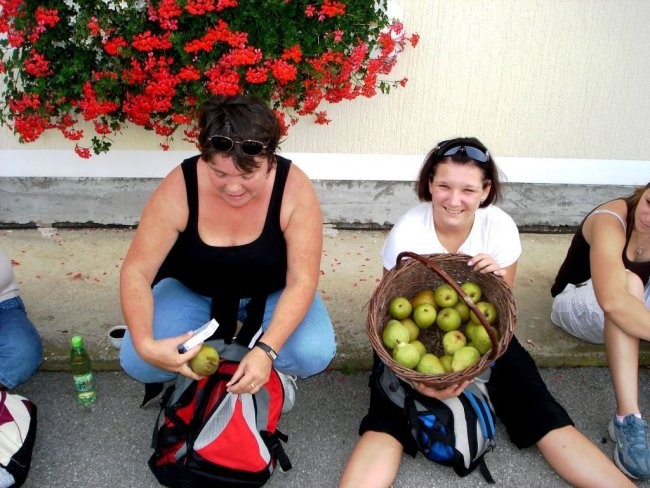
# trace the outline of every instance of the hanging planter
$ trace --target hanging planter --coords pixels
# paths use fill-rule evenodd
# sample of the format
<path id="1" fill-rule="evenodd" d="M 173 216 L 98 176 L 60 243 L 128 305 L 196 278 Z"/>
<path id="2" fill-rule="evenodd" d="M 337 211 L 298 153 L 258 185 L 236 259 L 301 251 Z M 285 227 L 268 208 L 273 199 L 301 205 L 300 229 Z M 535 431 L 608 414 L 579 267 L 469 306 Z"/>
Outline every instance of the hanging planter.
<path id="1" fill-rule="evenodd" d="M 46 130 L 57 130 L 74 143 L 77 154 L 84 158 L 110 150 L 113 136 L 132 124 L 156 132 L 164 150 L 179 132 L 186 141 L 196 142 L 197 129 L 194 123 L 197 110 L 205 100 L 218 95 L 253 94 L 265 100 L 276 113 L 286 133 L 299 117 L 309 116 L 318 124 L 327 124 L 330 120 L 320 104 L 373 96 L 406 84 L 407 79 L 393 80 L 388 78 L 405 46 L 417 44 L 418 34 L 407 35 L 401 23 L 386 16 L 386 0 L 357 0 L 346 2 L 331 0 L 274 0 L 254 1 L 218 0 L 100 0 L 88 3 L 82 0 L 0 0 L 0 123 L 14 130 L 22 144 L 36 141 Z M 85 134 L 80 122 L 92 122 L 92 135 Z M 81 139 L 90 140 L 90 147 L 81 146 Z"/>

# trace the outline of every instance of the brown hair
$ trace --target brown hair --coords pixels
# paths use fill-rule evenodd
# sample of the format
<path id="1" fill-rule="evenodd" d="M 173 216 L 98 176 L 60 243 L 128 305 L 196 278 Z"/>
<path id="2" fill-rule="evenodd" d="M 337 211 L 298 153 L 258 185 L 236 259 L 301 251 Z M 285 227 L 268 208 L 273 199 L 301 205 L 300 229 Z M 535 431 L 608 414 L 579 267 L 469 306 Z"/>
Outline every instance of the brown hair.
<path id="1" fill-rule="evenodd" d="M 487 197 L 480 205 L 480 207 L 486 207 L 498 201 L 501 197 L 501 184 L 499 178 L 499 171 L 491 155 L 485 146 L 476 138 L 471 137 L 467 138 L 456 138 L 440 142 L 437 146 L 430 151 L 426 157 L 420 171 L 416 189 L 419 200 L 423 202 L 428 202 L 432 201 L 432 197 L 429 187 L 429 182 L 435 175 L 437 166 L 442 162 L 449 160 L 457 164 L 472 164 L 481 169 L 483 176 L 483 184 L 491 183 L 491 187 Z M 451 156 L 443 156 L 447 151 L 456 146 L 467 146 L 476 148 L 487 155 L 488 159 L 485 163 L 477 161 L 468 156 L 465 151 L 459 151 Z"/>
<path id="2" fill-rule="evenodd" d="M 275 152 L 278 147 L 280 135 L 280 125 L 278 119 L 266 103 L 254 96 L 236 96 L 216 98 L 205 103 L 202 108 L 198 119 L 200 132 L 198 139 L 198 143 L 202 158 L 208 162 L 217 152 L 210 142 L 211 136 L 219 135 L 228 137 L 236 141 L 249 140 L 259 141 L 267 146 L 262 155 L 266 156 L 269 172 L 275 164 Z M 245 155 L 237 143 L 230 152 L 233 159 L 235 166 L 244 172 L 249 172 L 259 167 L 259 162 L 252 156 Z"/>
<path id="3" fill-rule="evenodd" d="M 626 231 L 628 241 L 629 240 L 634 224 L 634 217 L 638 204 L 640 201 L 643 194 L 646 190 L 650 189 L 650 181 L 645 186 L 641 186 L 636 188 L 633 193 L 624 199 L 627 204 L 627 217 L 626 219 L 627 227 Z"/>

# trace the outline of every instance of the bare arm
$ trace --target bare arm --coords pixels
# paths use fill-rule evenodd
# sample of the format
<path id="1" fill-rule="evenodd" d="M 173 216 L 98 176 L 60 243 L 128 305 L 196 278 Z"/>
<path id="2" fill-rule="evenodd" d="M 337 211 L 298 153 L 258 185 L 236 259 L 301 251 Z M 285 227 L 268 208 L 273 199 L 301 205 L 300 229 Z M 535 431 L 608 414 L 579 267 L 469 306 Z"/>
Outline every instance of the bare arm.
<path id="1" fill-rule="evenodd" d="M 120 277 L 120 296 L 122 311 L 136 350 L 142 358 L 155 366 L 168 371 L 176 371 L 193 378 L 198 378 L 187 365 L 187 361 L 198 352 L 198 348 L 183 355 L 178 354 L 176 347 L 192 334 L 190 333 L 174 338 L 155 341 L 153 334 L 153 298 L 151 286 L 157 272 L 187 220 L 187 207 L 182 173 L 179 166 L 169 174 L 155 191 L 145 206 L 133 241 L 129 249 L 122 267 Z"/>
<path id="2" fill-rule="evenodd" d="M 627 290 L 627 280 L 626 271 L 621 257 L 624 249 L 626 240 L 625 231 L 623 227 L 616 217 L 606 214 L 596 214 L 588 217 L 583 227 L 583 234 L 590 246 L 590 265 L 592 280 L 597 301 L 607 317 L 626 333 L 650 341 L 650 312 L 640 300 L 632 295 Z M 609 203 L 602 207 L 613 211 L 625 219 L 627 209 L 622 199 Z"/>

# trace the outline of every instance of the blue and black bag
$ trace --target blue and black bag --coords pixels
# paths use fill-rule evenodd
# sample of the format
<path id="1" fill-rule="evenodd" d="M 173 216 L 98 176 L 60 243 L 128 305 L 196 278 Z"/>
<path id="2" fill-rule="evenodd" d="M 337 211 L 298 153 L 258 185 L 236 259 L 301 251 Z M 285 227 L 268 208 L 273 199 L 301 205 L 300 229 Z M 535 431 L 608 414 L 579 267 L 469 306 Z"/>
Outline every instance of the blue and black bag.
<path id="1" fill-rule="evenodd" d="M 485 384 L 489 378 L 490 369 L 470 383 L 460 396 L 443 401 L 422 395 L 416 391 L 405 381 L 400 379 L 381 362 L 375 376 L 379 388 L 391 402 L 404 409 L 408 418 L 412 435 L 422 453 L 430 460 L 442 465 L 451 466 L 460 477 L 466 476 L 478 468 L 487 482 L 493 484 L 495 482 L 485 462 L 484 455 L 495 447 L 495 415 Z"/>

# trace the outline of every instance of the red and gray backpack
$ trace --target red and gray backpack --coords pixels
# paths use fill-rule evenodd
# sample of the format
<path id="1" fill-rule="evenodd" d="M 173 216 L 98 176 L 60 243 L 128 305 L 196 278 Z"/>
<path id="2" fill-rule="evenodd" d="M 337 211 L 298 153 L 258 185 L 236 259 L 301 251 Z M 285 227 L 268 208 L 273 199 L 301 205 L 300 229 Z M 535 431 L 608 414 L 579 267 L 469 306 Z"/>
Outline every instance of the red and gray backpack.
<path id="1" fill-rule="evenodd" d="M 238 362 L 221 357 L 217 372 L 199 381 L 194 381 L 179 375 L 175 385 L 167 390 L 161 401 L 162 407 L 154 432 L 152 446 L 155 451 L 149 461 L 150 468 L 160 483 L 168 487 L 257 487 L 266 484 L 278 463 L 284 471 L 291 469 L 291 464 L 281 444 L 288 438 L 277 429 L 284 401 L 284 387 L 278 374 L 273 368 L 268 382 L 255 394 L 233 394 L 226 391 L 226 384 L 237 369 Z"/>

